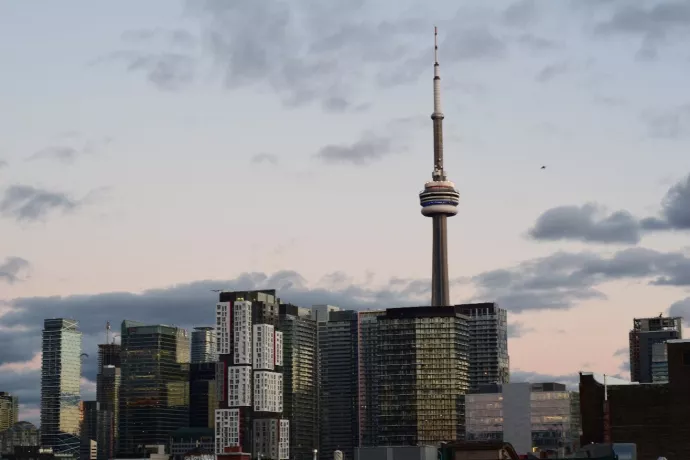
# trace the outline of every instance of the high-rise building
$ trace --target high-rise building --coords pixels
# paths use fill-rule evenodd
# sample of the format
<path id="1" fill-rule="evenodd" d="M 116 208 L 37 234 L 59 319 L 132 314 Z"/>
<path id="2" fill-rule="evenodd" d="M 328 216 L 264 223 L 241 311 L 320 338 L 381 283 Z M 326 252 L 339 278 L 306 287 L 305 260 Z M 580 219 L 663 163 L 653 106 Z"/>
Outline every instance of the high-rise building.
<path id="1" fill-rule="evenodd" d="M 2 454 L 5 459 L 7 454 L 14 454 L 15 447 L 40 447 L 40 433 L 36 426 L 29 422 L 25 421 L 18 422 L 8 429 L 0 432 L 0 454 Z"/>
<path id="2" fill-rule="evenodd" d="M 319 321 L 318 330 L 320 394 L 319 398 L 320 422 L 320 444 L 319 455 L 322 460 L 330 460 L 336 450 L 342 451 L 344 457 L 350 459 L 354 458 L 354 452 L 359 443 L 358 373 L 358 355 L 357 312 L 348 310 L 339 311 L 330 309 L 327 322 Z"/>
<path id="3" fill-rule="evenodd" d="M 560 458 L 573 454 L 579 446 L 580 422 L 579 394 L 568 390 L 564 384 L 556 383 L 514 383 L 512 384 L 497 384 L 481 385 L 475 392 L 466 396 L 466 440 L 471 441 L 501 441 L 511 443 L 517 453 L 523 455 L 533 452 L 533 447 L 542 452 L 550 452 Z"/>
<path id="4" fill-rule="evenodd" d="M 441 107 L 440 84 L 440 70 L 438 58 L 437 32 L 435 28 L 434 71 L 433 87 L 434 101 L 434 110 L 431 116 L 433 122 L 434 168 L 432 174 L 432 181 L 426 182 L 424 190 L 420 194 L 420 203 L 422 207 L 422 214 L 433 219 L 432 276 L 432 306 L 450 306 L 449 287 L 447 235 L 447 218 L 456 215 L 459 202 L 459 194 L 455 188 L 455 184 L 448 179 L 444 170 L 443 143 L 443 134 L 442 125 L 444 117 Z"/>
<path id="5" fill-rule="evenodd" d="M 115 458 L 118 435 L 119 407 L 119 395 L 121 379 L 121 346 L 117 344 L 98 344 L 97 400 L 98 404 L 97 440 L 98 460 L 109 460 Z"/>
<path id="6" fill-rule="evenodd" d="M 143 454 L 147 445 L 167 445 L 172 432 L 188 424 L 189 416 L 189 371 L 190 347 L 188 333 L 181 328 L 163 325 L 147 325 L 137 322 L 125 320 L 122 324 L 121 339 L 122 346 L 121 359 L 121 379 L 119 401 L 119 457 L 128 457 Z"/>
<path id="7" fill-rule="evenodd" d="M 373 310 L 369 311 L 359 311 L 358 316 L 358 384 L 359 432 L 359 447 L 373 447 L 378 445 L 377 432 L 379 412 L 378 381 L 379 351 L 379 343 L 378 318 L 385 315 L 385 310 Z"/>
<path id="8" fill-rule="evenodd" d="M 217 361 L 216 340 L 216 332 L 214 327 L 195 327 L 191 337 L 191 363 L 204 363 L 215 362 Z"/>
<path id="9" fill-rule="evenodd" d="M 199 362 L 190 364 L 190 412 L 189 427 L 196 428 L 214 428 L 215 424 L 215 411 L 217 407 L 216 366 L 216 362 Z"/>
<path id="10" fill-rule="evenodd" d="M 385 315 L 378 317 L 378 419 L 377 430 L 378 445 L 436 445 L 441 442 L 457 441 L 464 439 L 464 396 L 469 388 L 469 319 L 463 315 L 461 307 L 436 306 L 387 309 Z"/>
<path id="11" fill-rule="evenodd" d="M 280 300 L 274 290 L 221 292 L 217 306 L 217 340 L 218 362 L 216 378 L 218 392 L 219 408 L 216 412 L 216 454 L 218 459 L 248 457 L 281 460 L 289 458 L 290 425 L 288 420 L 283 418 L 283 335 L 278 329 Z"/>
<path id="12" fill-rule="evenodd" d="M 15 425 L 18 421 L 18 405 L 19 407 L 18 397 L 6 392 L 0 392 L 0 432 L 4 431 Z"/>
<path id="13" fill-rule="evenodd" d="M 469 320 L 469 353 L 470 391 L 474 391 L 481 386 L 489 384 L 503 384 L 509 382 L 509 367 L 507 319 L 507 311 L 495 303 L 459 304 L 461 314 L 467 316 Z"/>
<path id="14" fill-rule="evenodd" d="M 98 432 L 97 428 L 99 411 L 99 403 L 96 401 L 82 401 L 80 406 L 81 410 L 81 437 L 80 460 L 97 460 L 97 440 Z"/>
<path id="15" fill-rule="evenodd" d="M 633 327 L 629 333 L 630 370 L 632 382 L 650 383 L 654 381 L 652 367 L 659 369 L 660 365 L 659 361 L 663 356 L 657 348 L 656 356 L 653 351 L 655 344 L 682 338 L 682 318 L 678 317 L 660 317 L 646 318 L 634 318 Z"/>
<path id="16" fill-rule="evenodd" d="M 310 310 L 287 304 L 280 304 L 280 329 L 283 335 L 283 344 L 284 364 L 283 368 L 284 380 L 283 392 L 284 410 L 284 417 L 290 421 L 290 436 L 291 458 L 298 460 L 313 460 L 313 449 L 318 448 L 318 433 L 319 422 L 318 409 L 318 370 L 317 325 L 316 321 L 310 318 Z"/>
<path id="17" fill-rule="evenodd" d="M 54 452 L 78 458 L 80 451 L 80 390 L 81 368 L 82 335 L 78 328 L 78 320 L 58 318 L 45 320 L 42 335 L 41 405 L 41 443 L 43 447 L 52 448 Z"/>

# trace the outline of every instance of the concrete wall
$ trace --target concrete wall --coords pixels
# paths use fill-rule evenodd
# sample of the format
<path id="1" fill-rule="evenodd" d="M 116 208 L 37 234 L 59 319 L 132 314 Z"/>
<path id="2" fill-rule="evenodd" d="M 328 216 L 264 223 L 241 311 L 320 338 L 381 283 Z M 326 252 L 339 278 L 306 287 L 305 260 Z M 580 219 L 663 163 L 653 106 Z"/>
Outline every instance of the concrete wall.
<path id="1" fill-rule="evenodd" d="M 511 444 L 519 455 L 525 454 L 531 452 L 532 446 L 531 403 L 531 383 L 511 383 L 503 386 L 503 413 L 504 417 L 503 428 L 503 441 Z"/>
<path id="2" fill-rule="evenodd" d="M 438 456 L 438 449 L 434 446 L 397 446 L 393 447 L 364 447 L 355 449 L 355 460 L 437 460 Z"/>

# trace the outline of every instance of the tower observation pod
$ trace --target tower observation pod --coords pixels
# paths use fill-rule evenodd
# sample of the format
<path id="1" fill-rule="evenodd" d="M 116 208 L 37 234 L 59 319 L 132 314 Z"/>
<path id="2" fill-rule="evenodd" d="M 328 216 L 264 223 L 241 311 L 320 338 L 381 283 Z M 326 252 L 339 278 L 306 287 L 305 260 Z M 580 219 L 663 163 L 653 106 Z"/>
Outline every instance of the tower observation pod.
<path id="1" fill-rule="evenodd" d="M 443 165 L 443 132 L 442 125 L 444 117 L 441 107 L 440 84 L 440 68 L 438 58 L 438 49 L 437 28 L 434 27 L 434 77 L 433 82 L 434 110 L 431 116 L 433 123 L 434 166 L 432 174 L 432 181 L 426 182 L 424 189 L 419 195 L 422 215 L 433 218 L 432 276 L 432 306 L 450 306 L 447 246 L 447 217 L 456 215 L 459 202 L 459 194 L 453 182 L 447 179 Z"/>

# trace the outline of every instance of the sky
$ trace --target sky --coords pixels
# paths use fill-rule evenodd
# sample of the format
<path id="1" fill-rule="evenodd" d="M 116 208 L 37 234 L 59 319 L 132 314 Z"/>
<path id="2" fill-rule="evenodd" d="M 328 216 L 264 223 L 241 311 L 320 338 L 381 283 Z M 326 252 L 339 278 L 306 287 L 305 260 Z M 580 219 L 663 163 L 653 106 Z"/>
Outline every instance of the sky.
<path id="1" fill-rule="evenodd" d="M 509 310 L 509 350 L 513 380 L 576 382 L 579 370 L 628 376 L 627 334 L 634 318 L 670 314 L 690 319 L 690 156 L 690 106 L 686 78 L 690 65 L 690 2 L 670 0 L 455 1 L 387 0 L 236 0 L 52 2 L 10 0 L 0 3 L 0 306 L 0 390 L 19 394 L 22 419 L 37 422 L 40 402 L 40 332 L 44 317 L 71 317 L 80 321 L 85 354 L 82 397 L 95 397 L 96 344 L 104 341 L 106 320 L 116 327 L 125 319 L 190 327 L 214 323 L 215 289 L 276 288 L 282 300 L 303 306 L 326 303 L 356 310 L 422 305 L 430 303 L 431 221 L 420 214 L 418 196 L 432 171 L 432 128 L 433 25 L 438 25 L 445 135 L 445 168 L 462 195 L 458 215 L 448 221 L 452 302 L 493 301 Z"/>

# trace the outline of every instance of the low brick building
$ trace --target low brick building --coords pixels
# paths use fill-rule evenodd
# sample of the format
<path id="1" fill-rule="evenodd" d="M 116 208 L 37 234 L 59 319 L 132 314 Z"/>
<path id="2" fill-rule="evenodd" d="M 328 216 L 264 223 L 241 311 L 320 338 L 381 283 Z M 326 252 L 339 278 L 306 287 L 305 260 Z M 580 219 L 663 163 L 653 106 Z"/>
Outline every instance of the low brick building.
<path id="1" fill-rule="evenodd" d="M 670 460 L 686 460 L 690 457 L 690 341 L 680 339 L 667 341 L 669 382 L 661 384 L 642 384 L 618 381 L 617 379 L 607 379 L 610 443 L 636 443 L 637 451 L 639 460 L 654 459 L 662 456 Z M 606 442 L 605 435 L 604 393 L 605 389 L 603 376 L 589 373 L 580 373 L 580 398 L 582 433 L 581 445 Z"/>

